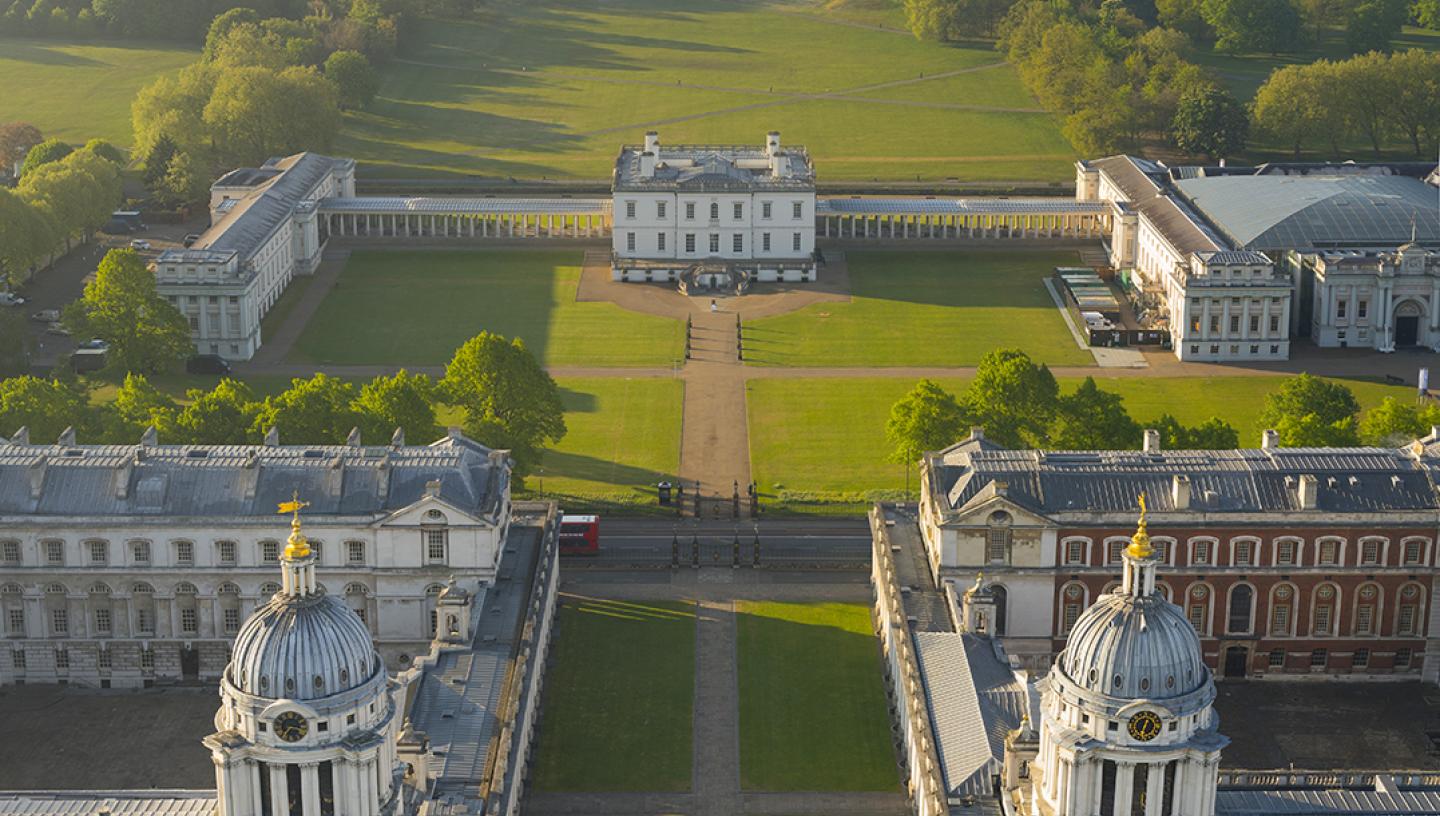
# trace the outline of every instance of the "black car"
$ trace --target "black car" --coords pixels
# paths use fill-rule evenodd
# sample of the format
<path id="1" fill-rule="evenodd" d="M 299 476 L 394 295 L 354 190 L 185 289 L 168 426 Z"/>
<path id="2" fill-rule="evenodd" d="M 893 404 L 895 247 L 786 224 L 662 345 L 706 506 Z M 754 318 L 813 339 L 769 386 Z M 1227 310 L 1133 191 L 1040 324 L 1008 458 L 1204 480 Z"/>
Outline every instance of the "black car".
<path id="1" fill-rule="evenodd" d="M 189 358 L 186 364 L 186 371 L 190 374 L 215 375 L 228 375 L 232 373 L 232 369 L 229 363 L 219 355 L 208 354 L 204 355 L 196 355 Z"/>

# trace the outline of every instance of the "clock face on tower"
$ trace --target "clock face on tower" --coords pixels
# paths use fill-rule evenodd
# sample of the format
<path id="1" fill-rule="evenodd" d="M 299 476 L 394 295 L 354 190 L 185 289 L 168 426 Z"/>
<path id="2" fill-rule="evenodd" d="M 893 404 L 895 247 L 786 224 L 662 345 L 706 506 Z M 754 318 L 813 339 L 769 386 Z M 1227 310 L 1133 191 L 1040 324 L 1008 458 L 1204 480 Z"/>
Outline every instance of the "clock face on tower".
<path id="1" fill-rule="evenodd" d="M 1135 714 L 1128 721 L 1127 730 L 1130 736 L 1138 741 L 1147 742 L 1157 737 L 1161 733 L 1162 722 L 1158 715 L 1149 711 L 1143 711 Z"/>
<path id="2" fill-rule="evenodd" d="M 308 730 L 308 724 L 306 720 L 301 714 L 292 711 L 283 713 L 274 720 L 274 733 L 286 742 L 296 742 L 305 736 Z"/>

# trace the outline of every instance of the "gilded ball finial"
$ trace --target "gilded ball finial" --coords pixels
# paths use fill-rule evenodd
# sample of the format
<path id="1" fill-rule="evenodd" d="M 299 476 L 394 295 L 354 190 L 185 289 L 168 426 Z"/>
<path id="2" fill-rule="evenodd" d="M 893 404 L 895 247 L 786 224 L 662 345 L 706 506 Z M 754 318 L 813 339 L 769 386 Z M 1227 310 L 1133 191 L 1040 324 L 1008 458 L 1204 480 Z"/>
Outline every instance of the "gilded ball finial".
<path id="1" fill-rule="evenodd" d="M 1153 557 L 1153 550 L 1147 530 L 1147 507 L 1144 493 L 1141 493 L 1138 498 L 1140 512 L 1136 531 L 1127 550 L 1131 557 L 1139 559 L 1147 559 Z"/>
<path id="2" fill-rule="evenodd" d="M 291 530 L 284 553 L 285 560 L 295 560 L 307 557 L 311 554 L 311 550 L 301 528 L 300 511 L 311 503 L 299 499 L 297 490 L 293 495 L 292 501 L 280 503 L 278 510 L 279 514 L 292 513 Z"/>

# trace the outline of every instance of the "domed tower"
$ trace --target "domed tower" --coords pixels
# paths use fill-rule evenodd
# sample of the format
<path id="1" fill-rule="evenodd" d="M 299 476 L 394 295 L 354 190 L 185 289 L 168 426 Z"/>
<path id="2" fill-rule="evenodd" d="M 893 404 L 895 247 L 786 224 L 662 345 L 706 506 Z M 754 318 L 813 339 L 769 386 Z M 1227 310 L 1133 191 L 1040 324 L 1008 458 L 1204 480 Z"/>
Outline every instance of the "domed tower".
<path id="1" fill-rule="evenodd" d="M 292 530 L 281 559 L 282 589 L 254 611 L 240 629 L 220 689 L 222 703 L 215 720 L 217 732 L 204 740 L 216 767 L 217 816 L 380 816 L 397 812 L 398 791 L 396 749 L 402 686 L 388 678 L 365 623 L 339 599 L 326 595 L 315 579 L 315 557 L 302 531 L 298 513 L 305 503 L 295 500 L 281 505 L 281 511 L 293 513 Z"/>
<path id="2" fill-rule="evenodd" d="M 1139 525 L 1124 558 L 1123 582 L 1115 592 L 1103 595 L 1075 622 L 1066 647 L 1042 683 L 1039 747 L 1031 776 L 1033 812 L 1047 816 L 1213 816 L 1219 758 L 1228 739 L 1218 733 L 1218 719 L 1212 707 L 1216 692 L 1211 674 L 1203 661 L 1200 641 L 1182 611 L 1156 591 L 1157 561 L 1147 533 L 1143 495 Z"/>

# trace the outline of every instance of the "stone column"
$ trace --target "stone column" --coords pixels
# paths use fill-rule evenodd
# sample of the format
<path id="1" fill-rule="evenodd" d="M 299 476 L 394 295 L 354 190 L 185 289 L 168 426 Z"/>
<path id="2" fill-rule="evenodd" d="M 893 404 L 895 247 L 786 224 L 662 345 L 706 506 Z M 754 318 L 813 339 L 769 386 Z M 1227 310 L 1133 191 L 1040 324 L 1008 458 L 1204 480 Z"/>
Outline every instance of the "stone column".
<path id="1" fill-rule="evenodd" d="M 1116 779 L 1114 791 L 1114 816 L 1132 816 L 1131 808 L 1134 784 L 1134 764 L 1129 762 L 1117 762 Z M 1138 813 L 1133 816 L 1140 816 Z"/>
<path id="2" fill-rule="evenodd" d="M 262 808 L 262 801 L 261 774 L 266 772 L 264 764 L 252 759 L 246 759 L 244 765 L 245 783 L 249 791 L 250 811 L 242 816 L 259 816 Z"/>
<path id="3" fill-rule="evenodd" d="M 287 780 L 284 765 L 266 763 L 264 770 L 270 774 L 270 790 L 272 814 L 276 816 L 283 816 L 289 813 Z"/>
<path id="4" fill-rule="evenodd" d="M 302 806 L 302 813 L 306 816 L 319 816 L 320 812 L 318 768 L 318 762 L 307 762 L 301 764 Z"/>
<path id="5" fill-rule="evenodd" d="M 1147 782 L 1145 816 L 1162 816 L 1164 774 L 1165 770 L 1165 763 L 1150 763 L 1148 771 Z"/>

